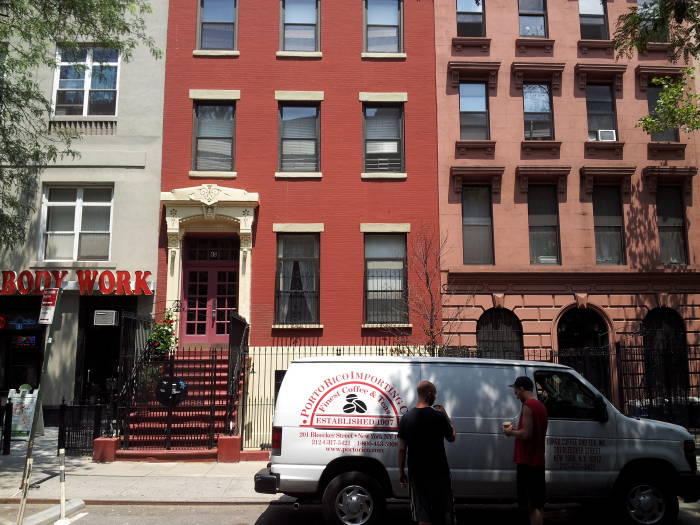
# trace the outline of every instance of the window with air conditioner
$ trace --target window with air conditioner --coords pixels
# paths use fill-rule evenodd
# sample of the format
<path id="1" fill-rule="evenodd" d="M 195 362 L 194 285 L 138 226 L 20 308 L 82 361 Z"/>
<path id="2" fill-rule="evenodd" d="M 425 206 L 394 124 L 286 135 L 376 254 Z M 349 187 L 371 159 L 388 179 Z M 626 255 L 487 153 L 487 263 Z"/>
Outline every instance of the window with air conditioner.
<path id="1" fill-rule="evenodd" d="M 618 140 L 616 128 L 616 111 L 613 93 L 613 87 L 609 84 L 588 84 L 586 87 L 586 100 L 588 123 L 588 140 L 593 141 L 613 141 Z"/>

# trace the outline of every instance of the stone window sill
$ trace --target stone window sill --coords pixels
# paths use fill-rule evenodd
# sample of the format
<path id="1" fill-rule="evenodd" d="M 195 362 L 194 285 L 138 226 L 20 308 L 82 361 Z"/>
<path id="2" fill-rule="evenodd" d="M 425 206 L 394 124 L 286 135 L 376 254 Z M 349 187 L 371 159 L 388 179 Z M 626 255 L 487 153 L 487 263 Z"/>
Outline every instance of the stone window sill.
<path id="1" fill-rule="evenodd" d="M 519 53 L 523 54 L 527 54 L 529 50 L 540 50 L 546 54 L 552 54 L 555 40 L 541 37 L 523 37 L 516 39 L 516 48 Z"/>
<path id="2" fill-rule="evenodd" d="M 548 140 L 523 140 L 521 143 L 521 149 L 524 154 L 530 154 L 534 152 L 548 153 L 555 155 L 560 153 L 561 143 L 560 141 Z"/>
<path id="3" fill-rule="evenodd" d="M 274 329 L 323 329 L 325 325 L 319 324 L 273 324 L 271 328 Z"/>
<path id="4" fill-rule="evenodd" d="M 617 159 L 622 159 L 623 156 L 624 142 L 618 141 L 588 141 L 584 143 L 584 154 L 594 156 L 611 156 Z"/>
<path id="5" fill-rule="evenodd" d="M 323 55 L 323 53 L 319 51 L 285 51 L 281 50 L 276 52 L 276 56 L 279 57 L 302 58 L 321 58 Z"/>
<path id="6" fill-rule="evenodd" d="M 188 175 L 192 178 L 219 178 L 232 179 L 237 177 L 237 172 L 233 171 L 189 171 Z"/>
<path id="7" fill-rule="evenodd" d="M 240 56 L 240 52 L 237 50 L 206 50 L 198 49 L 193 51 L 193 56 L 206 57 L 236 57 Z"/>
<path id="8" fill-rule="evenodd" d="M 480 156 L 482 155 L 491 158 L 493 158 L 495 154 L 496 141 L 490 140 L 460 140 L 455 142 L 455 158 L 469 158 L 473 156 Z"/>
<path id="9" fill-rule="evenodd" d="M 649 157 L 655 160 L 658 159 L 664 160 L 677 159 L 681 160 L 685 158 L 685 154 L 686 144 L 678 142 L 652 142 L 647 145 Z"/>
<path id="10" fill-rule="evenodd" d="M 307 179 L 311 178 L 318 179 L 322 178 L 322 172 L 275 172 L 275 179 L 299 178 L 303 178 Z"/>
<path id="11" fill-rule="evenodd" d="M 393 172 L 366 172 L 361 174 L 361 180 L 403 180 L 407 179 L 407 173 Z"/>
<path id="12" fill-rule="evenodd" d="M 478 48 L 480 51 L 485 53 L 489 51 L 490 47 L 491 39 L 483 37 L 453 37 L 452 42 L 452 46 L 455 51 L 460 52 L 469 48 Z"/>
<path id="13" fill-rule="evenodd" d="M 361 58 L 384 59 L 403 59 L 407 58 L 407 53 L 388 53 L 366 52 L 361 53 Z"/>
<path id="14" fill-rule="evenodd" d="M 387 323 L 383 324 L 381 323 L 363 323 L 360 328 L 367 329 L 372 329 L 395 328 L 412 328 L 412 323 Z"/>
<path id="15" fill-rule="evenodd" d="M 612 40 L 603 40 L 583 39 L 578 41 L 578 48 L 582 54 L 587 55 L 590 51 L 594 50 L 598 50 L 602 51 L 607 55 L 612 56 L 614 48 Z"/>

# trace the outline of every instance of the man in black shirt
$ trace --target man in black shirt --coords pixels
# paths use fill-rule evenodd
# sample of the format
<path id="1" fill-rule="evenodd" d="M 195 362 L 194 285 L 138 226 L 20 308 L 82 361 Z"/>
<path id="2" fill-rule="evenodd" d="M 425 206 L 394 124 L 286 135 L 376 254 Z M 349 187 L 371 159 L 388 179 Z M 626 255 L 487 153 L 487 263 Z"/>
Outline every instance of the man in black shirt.
<path id="1" fill-rule="evenodd" d="M 454 517 L 450 473 L 444 447 L 444 440 L 454 443 L 456 436 L 455 429 L 442 406 L 434 404 L 437 394 L 436 386 L 428 381 L 421 381 L 417 387 L 418 401 L 415 408 L 411 409 L 401 418 L 398 435 L 399 439 L 398 461 L 400 472 L 400 481 L 402 485 L 409 484 L 413 519 L 421 525 L 453 525 Z M 405 470 L 406 458 L 408 458 L 408 477 Z"/>

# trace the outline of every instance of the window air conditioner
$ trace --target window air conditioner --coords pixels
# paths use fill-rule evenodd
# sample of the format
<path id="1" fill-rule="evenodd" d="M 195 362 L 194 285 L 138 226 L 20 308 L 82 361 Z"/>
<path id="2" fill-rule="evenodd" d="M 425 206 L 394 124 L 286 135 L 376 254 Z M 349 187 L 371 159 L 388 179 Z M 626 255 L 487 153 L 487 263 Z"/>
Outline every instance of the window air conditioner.
<path id="1" fill-rule="evenodd" d="M 93 322 L 94 326 L 119 326 L 119 313 L 115 310 L 94 310 L 94 320 Z"/>
<path id="2" fill-rule="evenodd" d="M 616 141 L 616 131 L 614 130 L 598 130 L 597 133 L 597 137 L 598 141 Z"/>
<path id="3" fill-rule="evenodd" d="M 539 264 L 557 264 L 557 256 L 537 256 L 537 260 Z"/>

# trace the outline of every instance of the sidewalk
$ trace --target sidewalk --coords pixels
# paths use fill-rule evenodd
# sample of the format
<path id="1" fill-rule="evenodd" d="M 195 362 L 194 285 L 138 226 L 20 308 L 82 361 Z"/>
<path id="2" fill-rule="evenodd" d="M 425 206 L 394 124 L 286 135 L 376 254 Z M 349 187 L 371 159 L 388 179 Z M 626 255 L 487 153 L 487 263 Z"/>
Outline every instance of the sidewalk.
<path id="1" fill-rule="evenodd" d="M 258 494 L 254 491 L 253 476 L 257 471 L 265 466 L 266 462 L 216 463 L 192 463 L 188 462 L 168 463 L 120 462 L 105 464 L 93 463 L 89 457 L 66 457 L 66 491 L 68 499 L 79 498 L 87 503 L 148 504 L 166 503 L 265 504 L 275 501 L 290 502 L 294 499 L 282 496 Z M 34 467 L 30 481 L 31 487 L 29 493 L 30 501 L 40 501 L 57 500 L 59 496 L 58 459 L 56 455 L 57 429 L 47 428 L 44 436 L 35 440 L 34 455 Z M 19 489 L 25 458 L 26 442 L 13 442 L 10 456 L 0 456 L 0 502 L 15 502 L 21 495 Z"/>

